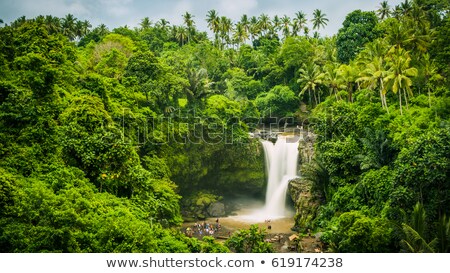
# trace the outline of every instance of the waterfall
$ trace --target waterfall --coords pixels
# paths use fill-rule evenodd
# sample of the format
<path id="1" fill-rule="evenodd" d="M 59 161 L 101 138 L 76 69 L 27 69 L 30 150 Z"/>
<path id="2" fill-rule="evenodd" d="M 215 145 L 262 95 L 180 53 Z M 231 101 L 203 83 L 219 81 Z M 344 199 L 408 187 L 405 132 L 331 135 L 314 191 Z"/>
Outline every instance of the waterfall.
<path id="1" fill-rule="evenodd" d="M 298 138 L 291 135 L 285 136 L 279 135 L 275 144 L 270 141 L 262 140 L 262 144 L 264 148 L 265 158 L 265 162 L 268 178 L 265 205 L 264 210 L 265 218 L 270 219 L 280 218 L 286 216 L 286 198 L 288 185 L 289 181 L 297 176 L 298 144 Z"/>

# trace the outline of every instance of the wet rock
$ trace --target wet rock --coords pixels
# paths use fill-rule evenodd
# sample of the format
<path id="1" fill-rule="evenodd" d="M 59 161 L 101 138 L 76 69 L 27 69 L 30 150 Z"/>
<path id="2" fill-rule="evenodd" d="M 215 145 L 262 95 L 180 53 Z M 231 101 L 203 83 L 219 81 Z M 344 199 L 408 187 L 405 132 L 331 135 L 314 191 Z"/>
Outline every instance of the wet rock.
<path id="1" fill-rule="evenodd" d="M 207 209 L 207 213 L 212 217 L 221 217 L 226 215 L 225 206 L 223 203 L 219 202 L 213 202 L 215 203 L 211 203 Z"/>

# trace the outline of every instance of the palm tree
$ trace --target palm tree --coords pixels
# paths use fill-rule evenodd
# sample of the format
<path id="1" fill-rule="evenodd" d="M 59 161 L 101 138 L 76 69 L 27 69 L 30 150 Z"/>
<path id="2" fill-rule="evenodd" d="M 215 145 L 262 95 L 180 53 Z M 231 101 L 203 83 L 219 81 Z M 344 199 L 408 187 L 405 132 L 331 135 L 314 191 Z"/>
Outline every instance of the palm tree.
<path id="1" fill-rule="evenodd" d="M 185 24 L 187 28 L 187 39 L 188 43 L 190 42 L 192 33 L 193 33 L 193 30 L 195 23 L 193 20 L 193 15 L 187 12 L 183 15 L 183 19 Z"/>
<path id="2" fill-rule="evenodd" d="M 384 166 L 388 165 L 392 161 L 394 152 L 393 148 L 391 146 L 391 141 L 384 130 L 370 128 L 369 126 L 364 129 L 365 133 L 365 137 L 359 139 L 364 147 L 363 152 L 355 157 L 361 161 L 360 165 L 362 170 L 367 170 L 372 168 L 379 169 Z"/>
<path id="3" fill-rule="evenodd" d="M 395 22 L 391 24 L 390 24 L 389 28 L 390 30 L 387 35 L 386 38 L 388 43 L 394 47 L 398 48 L 403 47 L 405 47 L 406 44 L 409 39 L 411 39 L 411 29 L 406 27 L 404 24 L 400 24 L 399 22 Z"/>
<path id="4" fill-rule="evenodd" d="M 338 69 L 342 79 L 347 89 L 348 93 L 348 100 L 349 102 L 353 102 L 353 94 L 354 84 L 356 83 L 358 84 L 358 88 L 359 90 L 359 85 L 357 81 L 358 76 L 359 74 L 359 70 L 358 66 L 352 63 L 348 65 L 344 64 L 340 65 Z"/>
<path id="5" fill-rule="evenodd" d="M 189 38 L 189 36 L 187 28 L 183 26 L 177 26 L 179 27 L 175 27 L 175 37 L 180 44 L 181 46 L 185 44 L 185 40 L 186 42 Z"/>
<path id="6" fill-rule="evenodd" d="M 278 15 L 275 15 L 272 21 L 272 26 L 275 33 L 276 33 L 280 30 L 282 25 L 281 22 L 281 21 Z"/>
<path id="7" fill-rule="evenodd" d="M 428 54 L 424 54 L 422 59 L 421 60 L 421 72 L 424 76 L 425 78 L 425 85 L 427 89 L 428 94 L 429 106 L 431 109 L 431 92 L 430 79 L 435 79 L 439 80 L 444 78 L 438 73 L 438 69 L 435 63 L 431 58 L 429 54 L 427 53 Z"/>
<path id="8" fill-rule="evenodd" d="M 399 98 L 400 110 L 402 116 L 402 102 L 401 93 L 403 92 L 404 97 L 406 105 L 408 108 L 407 94 L 412 96 L 412 92 L 411 88 L 412 82 L 411 78 L 417 76 L 418 72 L 416 68 L 410 66 L 411 59 L 408 52 L 401 47 L 397 48 L 393 47 L 389 52 L 390 56 L 388 60 L 388 70 L 386 76 L 383 80 L 386 84 L 387 90 L 391 90 L 394 94 L 398 94 Z"/>
<path id="9" fill-rule="evenodd" d="M 68 40 L 72 40 L 75 38 L 76 34 L 75 26 L 76 24 L 77 19 L 71 14 L 67 14 L 62 20 L 62 33 L 70 39 Z"/>
<path id="10" fill-rule="evenodd" d="M 297 30 L 299 31 L 305 28 L 306 26 L 307 21 L 306 14 L 301 11 L 299 11 L 295 13 L 294 24 L 295 25 Z"/>
<path id="11" fill-rule="evenodd" d="M 87 35 L 89 33 L 92 26 L 90 22 L 88 20 L 84 20 L 82 26 L 82 32 L 83 36 Z"/>
<path id="12" fill-rule="evenodd" d="M 11 26 L 15 28 L 20 26 L 26 22 L 27 21 L 26 16 L 22 16 L 20 17 L 13 22 L 12 21 Z"/>
<path id="13" fill-rule="evenodd" d="M 186 90 L 187 97 L 189 102 L 194 102 L 198 101 L 203 98 L 207 97 L 212 92 L 211 87 L 214 84 L 210 80 L 208 76 L 207 70 L 203 68 L 197 69 L 191 68 L 187 70 L 187 77 L 189 81 L 189 84 Z"/>
<path id="14" fill-rule="evenodd" d="M 312 106 L 311 99 L 312 97 L 311 92 L 313 93 L 316 106 L 320 101 L 320 95 L 318 100 L 315 92 L 317 87 L 322 84 L 324 75 L 320 70 L 319 66 L 313 63 L 303 64 L 302 68 L 299 69 L 299 78 L 297 81 L 300 85 L 302 89 L 298 95 L 302 97 L 307 90 L 309 94 L 309 102 Z"/>
<path id="15" fill-rule="evenodd" d="M 310 30 L 306 25 L 303 29 L 305 37 L 308 37 Z"/>
<path id="16" fill-rule="evenodd" d="M 159 20 L 156 24 L 156 26 L 165 31 L 167 31 L 168 28 L 170 24 L 170 22 L 163 18 Z"/>
<path id="17" fill-rule="evenodd" d="M 402 228 L 404 235 L 404 239 L 401 240 L 400 243 L 404 252 L 423 253 L 423 252 L 434 253 L 438 245 L 438 239 L 436 238 L 429 242 L 425 241 L 426 212 L 422 204 L 419 201 L 414 207 L 412 215 L 411 224 L 402 223 Z"/>
<path id="18" fill-rule="evenodd" d="M 206 22 L 208 23 L 208 26 L 215 36 L 215 43 L 218 44 L 219 35 L 220 27 L 220 19 L 217 12 L 214 10 L 209 10 L 207 16 Z"/>
<path id="19" fill-rule="evenodd" d="M 140 23 L 141 29 L 142 30 L 146 30 L 150 28 L 152 24 L 152 21 L 148 18 L 150 17 L 146 17 L 142 19 Z"/>
<path id="20" fill-rule="evenodd" d="M 412 6 L 411 13 L 412 22 L 417 24 L 416 25 L 420 28 L 418 29 L 430 28 L 429 24 L 431 23 L 428 21 L 427 14 L 423 8 L 419 5 L 415 4 Z"/>
<path id="21" fill-rule="evenodd" d="M 396 5 L 392 10 L 392 12 L 391 13 L 394 18 L 399 19 L 400 19 L 401 15 L 402 15 L 402 11 L 399 5 Z"/>
<path id="22" fill-rule="evenodd" d="M 250 29 L 249 31 L 251 38 L 253 44 L 254 39 L 259 36 L 261 32 L 261 28 L 260 28 L 258 20 L 256 16 L 252 16 L 250 19 Z"/>
<path id="23" fill-rule="evenodd" d="M 48 32 L 51 34 L 59 33 L 61 30 L 61 21 L 58 17 L 54 17 L 50 15 L 47 15 L 45 18 L 45 24 Z"/>
<path id="24" fill-rule="evenodd" d="M 272 25 L 269 16 L 266 14 L 261 14 L 259 18 L 259 25 L 261 32 L 262 30 L 263 35 L 266 35 L 267 33 L 270 29 Z"/>
<path id="25" fill-rule="evenodd" d="M 325 164 L 321 158 L 321 157 L 316 156 L 311 162 L 307 163 L 303 169 L 303 175 L 306 180 L 311 182 L 313 191 L 317 192 L 323 197 L 325 202 L 330 201 L 332 196 L 332 186 L 331 188 L 332 177 L 327 169 Z"/>
<path id="26" fill-rule="evenodd" d="M 378 85 L 380 98 L 381 100 L 383 110 L 384 109 L 389 113 L 385 94 L 385 90 L 384 86 L 383 81 L 386 76 L 387 72 L 385 69 L 385 63 L 383 57 L 379 56 L 374 58 L 370 62 L 364 63 L 365 70 L 362 71 L 359 78 L 358 77 L 357 82 L 362 82 L 368 89 L 374 90 Z"/>
<path id="27" fill-rule="evenodd" d="M 384 57 L 387 53 L 389 46 L 386 40 L 387 39 L 378 39 L 373 42 L 366 44 L 365 48 L 358 54 L 357 63 L 360 66 L 364 67 L 367 63 L 371 62 L 374 58 L 380 57 Z"/>
<path id="28" fill-rule="evenodd" d="M 313 13 L 313 17 L 315 17 L 311 20 L 313 24 L 313 29 L 320 29 L 320 27 L 324 27 L 326 26 L 328 21 L 330 21 L 326 18 L 326 14 L 322 13 L 322 11 L 318 9 L 315 9 Z"/>
<path id="29" fill-rule="evenodd" d="M 244 43 L 248 38 L 249 37 L 244 27 L 241 23 L 237 23 L 235 29 L 233 37 L 233 42 L 234 40 L 237 44 L 239 46 Z"/>
<path id="30" fill-rule="evenodd" d="M 83 35 L 83 22 L 81 21 L 76 21 L 75 26 L 75 34 L 78 39 L 82 37 Z"/>
<path id="31" fill-rule="evenodd" d="M 290 30 L 291 22 L 290 18 L 286 15 L 285 15 L 281 18 L 282 32 L 285 39 L 290 36 Z"/>
<path id="32" fill-rule="evenodd" d="M 323 83 L 327 85 L 329 85 L 328 86 L 330 90 L 330 96 L 333 92 L 334 93 L 336 100 L 341 99 L 338 96 L 337 91 L 343 89 L 347 87 L 343 84 L 343 78 L 342 78 L 336 63 L 332 63 L 325 66 L 325 70 L 323 79 Z"/>
<path id="33" fill-rule="evenodd" d="M 45 17 L 43 15 L 39 15 L 33 20 L 40 25 L 43 25 L 45 22 Z"/>
<path id="34" fill-rule="evenodd" d="M 222 46 L 226 44 L 229 45 L 231 41 L 230 36 L 231 31 L 232 33 L 232 23 L 231 19 L 225 16 L 221 16 L 223 17 L 220 17 L 220 36 L 222 40 Z"/>
<path id="35" fill-rule="evenodd" d="M 388 1 L 384 1 L 380 3 L 380 7 L 378 8 L 377 13 L 380 19 L 380 20 L 384 20 L 385 18 L 389 18 L 391 14 L 390 7 L 388 3 Z"/>
<path id="36" fill-rule="evenodd" d="M 245 14 L 241 16 L 240 22 L 243 27 L 247 33 L 250 33 L 250 23 L 247 15 Z"/>
<path id="37" fill-rule="evenodd" d="M 412 28 L 408 28 L 411 30 L 407 33 L 410 33 L 408 37 L 405 37 L 404 43 L 407 48 L 413 52 L 415 52 L 426 53 L 432 41 L 432 33 L 430 29 L 426 27 L 421 30 L 420 31 L 418 27 L 414 27 Z"/>
<path id="38" fill-rule="evenodd" d="M 405 15 L 409 15 L 412 11 L 412 6 L 411 2 L 408 1 L 410 0 L 405 0 L 404 2 L 400 3 L 399 7 L 400 9 L 401 14 L 405 16 Z"/>
<path id="39" fill-rule="evenodd" d="M 104 36 L 109 33 L 109 31 L 106 25 L 105 24 L 101 24 L 97 27 L 99 36 Z"/>

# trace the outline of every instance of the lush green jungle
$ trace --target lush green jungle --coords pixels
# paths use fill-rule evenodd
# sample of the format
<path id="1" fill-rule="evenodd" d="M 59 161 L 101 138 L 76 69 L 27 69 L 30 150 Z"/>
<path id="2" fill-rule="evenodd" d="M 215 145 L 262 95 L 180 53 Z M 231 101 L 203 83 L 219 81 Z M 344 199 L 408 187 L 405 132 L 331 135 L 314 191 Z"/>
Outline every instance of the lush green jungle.
<path id="1" fill-rule="evenodd" d="M 277 251 L 265 240 L 266 230 L 255 227 L 234 233 L 223 243 L 210 236 L 200 239 L 187 236 L 180 228 L 186 217 L 207 217 L 203 213 L 211 203 L 240 195 L 263 198 L 265 187 L 264 156 L 259 140 L 248 135 L 263 124 L 280 123 L 301 126 L 316 136 L 312 161 L 299 163 L 303 182 L 309 183 L 316 205 L 307 218 L 297 212 L 293 229 L 301 236 L 309 231 L 320 234 L 325 250 L 332 252 L 450 252 L 450 26 L 449 1 L 427 0 L 407 1 L 392 7 L 384 0 L 375 11 L 355 10 L 347 15 L 337 34 L 331 37 L 323 37 L 316 31 L 330 23 L 325 13 L 317 9 L 310 16 L 298 10 L 295 17 L 242 14 L 241 21 L 235 22 L 212 9 L 202 19 L 185 12 L 182 25 L 173 25 L 165 19 L 154 21 L 144 17 L 136 29 L 125 26 L 109 30 L 106 25 L 95 26 L 70 14 L 62 18 L 46 15 L 30 18 L 21 17 L 12 22 L 0 22 L 0 252 L 272 252 Z M 210 29 L 199 30 L 195 20 L 206 20 Z"/>

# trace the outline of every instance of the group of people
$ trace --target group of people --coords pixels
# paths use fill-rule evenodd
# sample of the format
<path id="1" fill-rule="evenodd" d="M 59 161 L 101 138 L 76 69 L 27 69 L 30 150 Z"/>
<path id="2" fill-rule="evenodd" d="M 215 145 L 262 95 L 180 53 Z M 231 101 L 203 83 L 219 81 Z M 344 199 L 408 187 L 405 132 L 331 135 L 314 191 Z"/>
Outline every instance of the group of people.
<path id="1" fill-rule="evenodd" d="M 215 224 L 208 223 L 206 222 L 200 223 L 196 222 L 192 228 L 188 227 L 186 230 L 186 235 L 190 237 L 191 237 L 195 235 L 204 236 L 212 236 L 220 230 L 221 230 L 221 226 L 219 222 L 219 221 L 218 217 Z"/>

